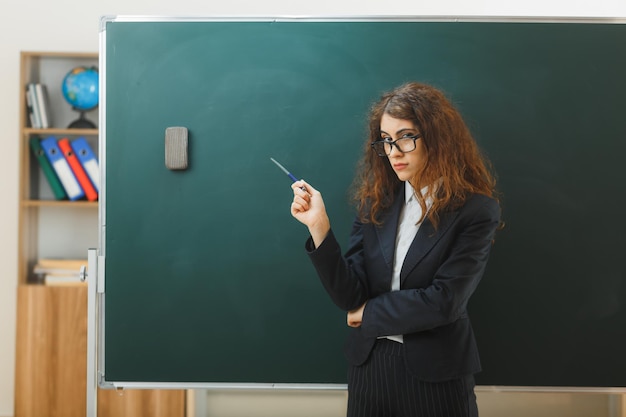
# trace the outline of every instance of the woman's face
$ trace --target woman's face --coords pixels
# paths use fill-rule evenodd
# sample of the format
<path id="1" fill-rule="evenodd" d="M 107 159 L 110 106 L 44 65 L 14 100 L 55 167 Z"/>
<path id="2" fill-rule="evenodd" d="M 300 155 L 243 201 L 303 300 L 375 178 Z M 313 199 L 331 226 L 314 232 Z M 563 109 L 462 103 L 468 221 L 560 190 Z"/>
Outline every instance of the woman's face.
<path id="1" fill-rule="evenodd" d="M 414 177 L 425 165 L 427 157 L 427 153 L 422 138 L 414 140 L 415 145 L 415 149 L 411 151 L 401 152 L 397 146 L 391 146 L 391 151 L 387 156 L 390 163 L 398 178 L 402 181 L 407 181 Z M 380 125 L 381 133 L 381 139 L 387 141 L 392 142 L 404 138 L 405 140 L 395 143 L 400 145 L 404 149 L 411 149 L 413 146 L 411 136 L 420 135 L 420 132 L 412 121 L 404 119 L 397 119 L 385 113 L 382 117 Z M 421 187 L 421 184 L 411 184 L 415 187 Z"/>

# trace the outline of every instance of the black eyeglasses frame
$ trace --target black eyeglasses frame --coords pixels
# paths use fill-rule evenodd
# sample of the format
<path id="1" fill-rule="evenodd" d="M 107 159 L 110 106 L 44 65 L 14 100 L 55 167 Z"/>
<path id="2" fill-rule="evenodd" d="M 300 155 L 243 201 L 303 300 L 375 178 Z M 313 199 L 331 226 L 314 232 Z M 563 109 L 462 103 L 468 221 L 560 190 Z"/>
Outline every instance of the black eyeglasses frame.
<path id="1" fill-rule="evenodd" d="M 411 152 L 416 149 L 416 141 L 422 138 L 422 135 L 418 133 L 414 135 L 408 135 L 400 138 L 394 141 L 380 140 L 375 141 L 370 144 L 372 149 L 378 156 L 382 157 L 386 157 L 390 155 L 392 150 L 394 146 L 402 153 L 406 153 Z M 398 141 L 405 141 L 408 139 L 413 139 L 413 148 L 410 150 L 403 151 L 397 144 Z M 389 145 L 390 152 L 388 154 L 385 150 L 385 145 Z M 382 148 L 382 152 L 376 148 Z"/>

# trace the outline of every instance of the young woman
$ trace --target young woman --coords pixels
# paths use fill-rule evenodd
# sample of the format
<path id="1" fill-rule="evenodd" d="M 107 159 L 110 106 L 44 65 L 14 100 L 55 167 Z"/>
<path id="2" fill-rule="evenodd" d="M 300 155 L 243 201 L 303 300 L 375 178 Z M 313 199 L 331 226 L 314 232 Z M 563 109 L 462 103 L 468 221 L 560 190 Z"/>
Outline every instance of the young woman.
<path id="1" fill-rule="evenodd" d="M 356 180 L 358 214 L 353 224 L 348 247 L 344 255 L 333 233 L 321 193 L 303 180 L 293 183 L 292 215 L 307 227 L 311 236 L 306 243 L 306 249 L 323 285 L 336 305 L 347 312 L 347 323 L 352 329 L 344 350 L 350 365 L 348 376 L 348 417 L 396 416 L 429 417 L 478 416 L 473 375 L 480 370 L 479 355 L 466 307 L 484 272 L 496 230 L 500 223 L 500 208 L 495 196 L 495 181 L 460 114 L 439 90 L 424 84 L 408 83 L 384 95 L 371 111 L 369 136 Z"/>

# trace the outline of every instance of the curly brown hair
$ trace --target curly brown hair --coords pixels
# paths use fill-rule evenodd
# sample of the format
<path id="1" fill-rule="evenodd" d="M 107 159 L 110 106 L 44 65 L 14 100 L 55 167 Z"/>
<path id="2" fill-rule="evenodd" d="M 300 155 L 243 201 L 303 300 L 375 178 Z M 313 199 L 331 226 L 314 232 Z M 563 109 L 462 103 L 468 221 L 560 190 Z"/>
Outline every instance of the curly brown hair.
<path id="1" fill-rule="evenodd" d="M 379 224 L 378 214 L 391 205 L 399 191 L 401 183 L 389 162 L 388 158 L 378 156 L 371 148 L 371 143 L 381 139 L 380 125 L 383 114 L 387 114 L 392 117 L 412 121 L 420 131 L 427 157 L 424 168 L 409 181 L 413 184 L 438 184 L 438 187 L 429 187 L 426 195 L 416 194 L 423 211 L 422 220 L 426 214 L 436 228 L 442 210 L 455 208 L 463 205 L 469 194 L 474 193 L 486 195 L 495 198 L 495 178 L 491 171 L 490 163 L 481 153 L 461 115 L 441 91 L 429 85 L 412 82 L 403 85 L 383 95 L 379 101 L 372 106 L 369 118 L 369 137 L 365 144 L 364 151 L 355 179 L 354 196 L 359 212 L 361 221 Z M 425 199 L 432 198 L 433 204 L 427 214 Z"/>

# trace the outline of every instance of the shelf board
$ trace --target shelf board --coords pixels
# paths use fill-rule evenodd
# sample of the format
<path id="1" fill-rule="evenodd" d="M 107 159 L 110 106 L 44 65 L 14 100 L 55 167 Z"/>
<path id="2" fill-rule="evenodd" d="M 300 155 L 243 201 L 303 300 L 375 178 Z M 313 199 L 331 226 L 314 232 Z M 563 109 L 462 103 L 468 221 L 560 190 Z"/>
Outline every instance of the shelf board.
<path id="1" fill-rule="evenodd" d="M 21 206 L 26 207 L 62 207 L 71 208 L 69 207 L 78 208 L 98 208 L 98 202 L 84 201 L 71 201 L 63 200 L 65 201 L 47 200 L 21 200 Z"/>
<path id="2" fill-rule="evenodd" d="M 43 136 L 50 135 L 68 135 L 79 136 L 77 135 L 94 136 L 99 134 L 98 129 L 95 129 L 57 128 L 37 129 L 33 128 L 24 128 L 23 130 L 25 135 L 39 135 Z"/>

